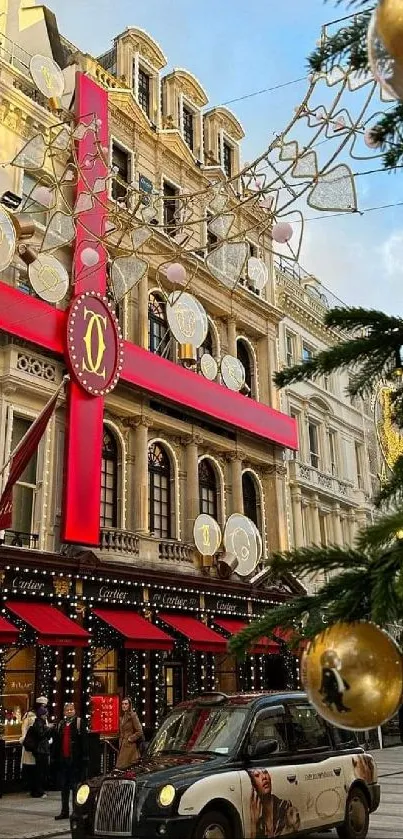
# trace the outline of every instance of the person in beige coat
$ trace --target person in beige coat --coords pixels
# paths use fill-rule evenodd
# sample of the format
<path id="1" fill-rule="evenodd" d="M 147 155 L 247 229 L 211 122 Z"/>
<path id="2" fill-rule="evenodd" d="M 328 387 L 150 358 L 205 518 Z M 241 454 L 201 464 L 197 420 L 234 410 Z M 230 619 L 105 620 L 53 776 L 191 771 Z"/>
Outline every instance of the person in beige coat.
<path id="1" fill-rule="evenodd" d="M 28 792 L 32 794 L 34 786 L 34 782 L 35 766 L 36 762 L 33 753 L 25 749 L 23 743 L 28 730 L 32 726 L 36 718 L 36 712 L 30 709 L 24 716 L 21 723 L 21 736 L 19 740 L 20 744 L 22 744 L 21 769 L 23 782 Z"/>
<path id="2" fill-rule="evenodd" d="M 144 738 L 142 726 L 137 715 L 133 709 L 131 700 L 128 698 L 123 698 L 121 707 L 122 713 L 120 720 L 120 729 L 119 750 L 116 765 L 117 769 L 126 769 L 140 758 L 140 753 L 139 744 Z"/>

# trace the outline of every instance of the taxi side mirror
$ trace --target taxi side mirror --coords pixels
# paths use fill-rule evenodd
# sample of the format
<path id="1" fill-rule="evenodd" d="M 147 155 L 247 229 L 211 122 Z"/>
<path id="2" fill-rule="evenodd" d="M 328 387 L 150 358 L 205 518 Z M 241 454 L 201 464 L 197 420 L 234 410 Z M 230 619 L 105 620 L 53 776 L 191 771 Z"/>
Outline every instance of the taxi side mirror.
<path id="1" fill-rule="evenodd" d="M 270 755 L 277 751 L 279 744 L 276 739 L 264 739 L 259 741 L 255 744 L 249 746 L 248 753 L 249 757 L 253 759 Z"/>

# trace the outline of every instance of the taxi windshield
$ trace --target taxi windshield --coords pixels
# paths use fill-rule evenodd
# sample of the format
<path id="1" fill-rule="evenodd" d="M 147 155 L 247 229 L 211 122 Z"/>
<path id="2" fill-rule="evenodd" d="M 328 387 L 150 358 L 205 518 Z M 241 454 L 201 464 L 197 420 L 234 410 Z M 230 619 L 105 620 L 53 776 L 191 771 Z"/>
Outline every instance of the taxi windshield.
<path id="1" fill-rule="evenodd" d="M 234 748 L 240 734 L 245 719 L 246 709 L 233 707 L 192 707 L 192 708 L 174 710 L 165 720 L 150 745 L 148 751 L 148 755 L 200 753 L 227 754 Z"/>

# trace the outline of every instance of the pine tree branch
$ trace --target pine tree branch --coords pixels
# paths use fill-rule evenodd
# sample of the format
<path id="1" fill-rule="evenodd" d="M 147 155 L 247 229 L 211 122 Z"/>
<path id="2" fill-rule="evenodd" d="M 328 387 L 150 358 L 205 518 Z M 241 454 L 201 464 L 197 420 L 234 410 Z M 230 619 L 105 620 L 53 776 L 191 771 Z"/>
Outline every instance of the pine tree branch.
<path id="1" fill-rule="evenodd" d="M 313 72 L 329 71 L 337 64 L 346 65 L 355 71 L 368 69 L 367 40 L 367 33 L 371 12 L 364 12 L 354 19 L 351 24 L 342 28 L 334 35 L 323 40 L 319 46 L 308 58 L 308 64 Z"/>
<path id="2" fill-rule="evenodd" d="M 302 596 L 279 606 L 271 610 L 262 617 L 252 623 L 240 633 L 231 637 L 228 643 L 230 652 L 240 656 L 244 655 L 248 648 L 258 639 L 262 637 L 273 637 L 274 630 L 279 627 L 294 630 L 296 621 L 301 622 L 306 614 L 317 611 L 320 607 L 321 601 L 319 596 Z"/>
<path id="3" fill-rule="evenodd" d="M 403 540 L 397 540 L 393 546 L 380 557 L 372 563 L 371 574 L 371 617 L 374 622 L 383 625 L 394 621 L 402 615 L 402 606 L 397 587 L 398 576 L 401 570 L 403 562 Z"/>
<path id="4" fill-rule="evenodd" d="M 358 535 L 356 542 L 357 550 L 374 556 L 374 552 L 380 552 L 386 547 L 395 543 L 399 532 L 403 530 L 403 510 L 396 510 L 384 516 L 376 522 L 362 530 Z M 403 550 L 403 541 L 402 543 L 402 552 Z"/>
<path id="5" fill-rule="evenodd" d="M 335 328 L 340 331 L 345 331 L 354 335 L 359 329 L 370 330 L 373 332 L 384 332 L 390 334 L 399 332 L 403 343 L 403 319 L 399 317 L 388 315 L 381 311 L 359 307 L 336 307 L 331 309 L 325 314 L 324 321 L 325 325 L 331 328 Z"/>
<path id="6" fill-rule="evenodd" d="M 390 477 L 382 486 L 375 499 L 375 503 L 378 507 L 385 503 L 391 504 L 392 503 L 395 505 L 403 501 L 403 455 L 400 455 L 395 462 Z M 402 517 L 402 523 L 399 529 L 403 529 L 403 514 Z"/>
<path id="7" fill-rule="evenodd" d="M 289 571 L 297 576 L 320 573 L 327 573 L 344 568 L 349 569 L 353 567 L 364 569 L 368 563 L 368 557 L 360 551 L 349 548 L 344 549 L 337 546 L 321 547 L 312 546 L 273 555 L 270 563 L 274 575 L 277 576 Z"/>

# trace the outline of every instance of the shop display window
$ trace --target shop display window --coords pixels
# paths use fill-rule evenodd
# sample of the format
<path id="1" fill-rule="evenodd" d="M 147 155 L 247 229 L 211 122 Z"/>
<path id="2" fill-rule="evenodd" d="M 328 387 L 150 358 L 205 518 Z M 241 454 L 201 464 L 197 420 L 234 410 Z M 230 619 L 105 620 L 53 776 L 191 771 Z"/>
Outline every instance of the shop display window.
<path id="1" fill-rule="evenodd" d="M 215 656 L 215 673 L 217 689 L 222 692 L 228 694 L 237 692 L 238 688 L 237 679 L 237 670 L 238 670 L 236 657 L 228 654 L 224 654 Z"/>
<path id="2" fill-rule="evenodd" d="M 0 697 L 0 733 L 7 739 L 11 740 L 20 738 L 21 733 L 21 722 L 24 715 L 33 704 L 35 689 L 36 647 L 19 648 L 11 646 L 6 652 L 5 669 L 4 692 Z"/>
<path id="3" fill-rule="evenodd" d="M 118 651 L 101 648 L 96 648 L 94 652 L 93 677 L 93 689 L 93 695 L 116 694 L 118 687 Z"/>

